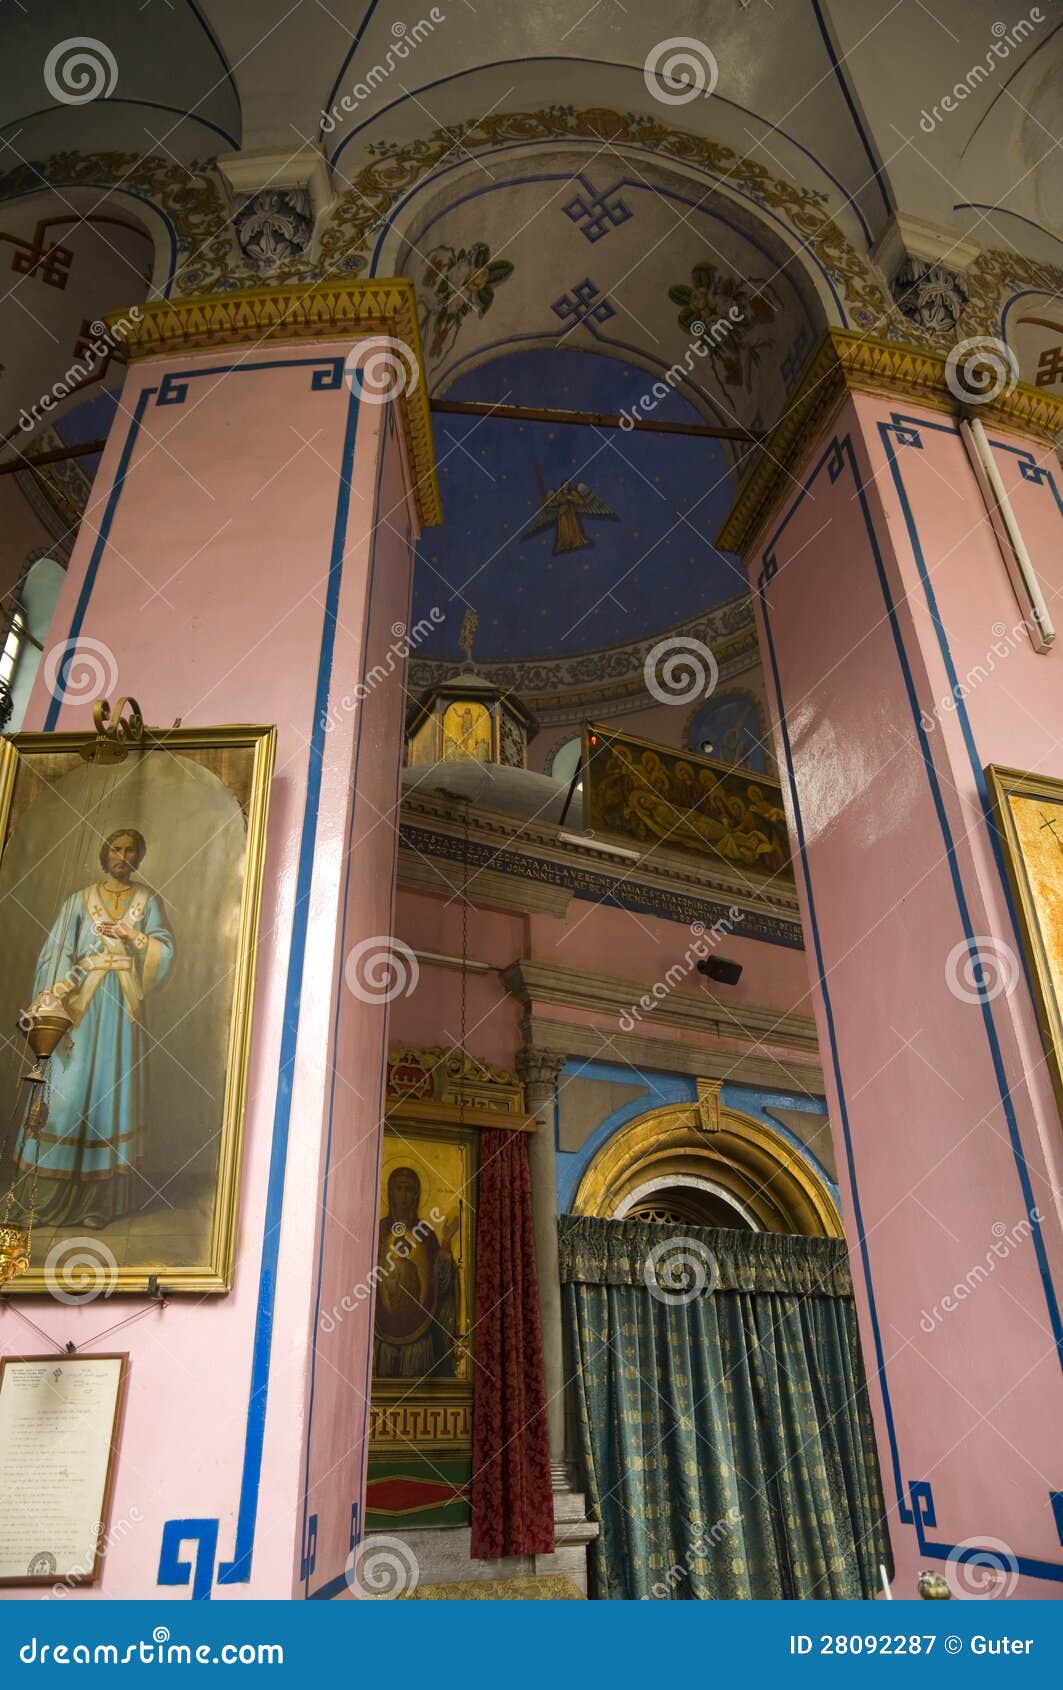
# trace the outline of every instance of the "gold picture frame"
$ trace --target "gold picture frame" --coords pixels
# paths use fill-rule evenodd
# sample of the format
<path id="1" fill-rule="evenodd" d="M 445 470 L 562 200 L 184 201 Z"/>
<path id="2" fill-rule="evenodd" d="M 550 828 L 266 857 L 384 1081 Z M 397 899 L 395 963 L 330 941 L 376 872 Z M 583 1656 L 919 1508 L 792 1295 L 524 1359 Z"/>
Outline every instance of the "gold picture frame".
<path id="1" fill-rule="evenodd" d="M 440 1123 L 399 1123 L 389 1119 L 384 1130 L 381 1167 L 381 1201 L 377 1251 L 371 1434 L 373 1450 L 396 1453 L 441 1452 L 471 1446 L 473 1369 L 469 1338 L 474 1322 L 475 1276 L 475 1198 L 479 1135 L 476 1128 Z M 433 1258 L 445 1247 L 453 1259 L 453 1305 L 446 1315 L 432 1307 L 426 1336 L 442 1341 L 448 1355 L 435 1357 L 430 1370 L 397 1377 L 377 1371 L 382 1352 L 397 1358 L 397 1349 L 380 1343 L 388 1306 L 387 1292 L 406 1265 L 389 1236 L 391 1175 L 412 1168 L 418 1181 L 416 1215 L 396 1244 L 399 1251 L 420 1226 L 430 1243 Z M 444 1240 L 447 1220 L 458 1222 L 452 1240 Z M 423 1286 L 418 1295 L 427 1304 Z"/>
<path id="2" fill-rule="evenodd" d="M 52 1586 L 57 1595 L 73 1587 L 98 1584 L 110 1539 L 110 1518 L 129 1374 L 129 1352 L 79 1353 L 0 1357 L 0 1462 L 8 1504 L 4 1550 L 11 1556 L 12 1540 L 22 1537 L 24 1549 L 32 1549 L 24 1574 L 8 1571 L 0 1559 L 0 1586 Z M 41 1538 L 57 1527 L 69 1539 L 64 1560 Z M 74 1457 L 82 1484 L 71 1486 L 65 1469 Z M 16 1412 L 4 1397 L 4 1385 L 15 1382 Z M 26 1445 L 30 1445 L 34 1471 L 26 1472 Z M 70 1391 L 71 1380 L 89 1389 Z M 42 1395 L 47 1412 L 39 1411 Z"/>
<path id="3" fill-rule="evenodd" d="M 98 732 L 25 733 L 0 741 L 0 939 L 8 964 L 0 981 L 0 1133 L 3 1158 L 1 1193 L 14 1193 L 15 1210 L 36 1208 L 28 1268 L 4 1286 L 4 1295 L 167 1292 L 222 1293 L 232 1286 L 268 808 L 277 730 L 260 724 L 147 730 L 135 705 L 132 732 L 97 713 Z M 30 1051 L 16 1026 L 20 1014 L 37 1005 L 48 946 L 64 958 L 68 1031 L 43 1066 L 47 1118 L 37 1141 L 27 1134 Z M 104 1091 L 79 1092 L 81 1069 L 109 1067 L 115 1126 L 102 1112 Z M 104 870 L 123 850 L 134 864 L 124 887 Z M 110 930 L 117 910 L 122 938 Z"/>
<path id="4" fill-rule="evenodd" d="M 723 862 L 740 873 L 794 879 L 780 784 L 770 777 L 607 726 L 584 723 L 581 765 L 582 821 L 585 831 L 639 845 L 646 852 L 659 848 L 693 853 Z"/>
<path id="5" fill-rule="evenodd" d="M 990 764 L 985 772 L 995 820 L 1020 927 L 1041 1035 L 1057 1103 L 1063 1115 L 1063 839 L 1063 780 Z"/>

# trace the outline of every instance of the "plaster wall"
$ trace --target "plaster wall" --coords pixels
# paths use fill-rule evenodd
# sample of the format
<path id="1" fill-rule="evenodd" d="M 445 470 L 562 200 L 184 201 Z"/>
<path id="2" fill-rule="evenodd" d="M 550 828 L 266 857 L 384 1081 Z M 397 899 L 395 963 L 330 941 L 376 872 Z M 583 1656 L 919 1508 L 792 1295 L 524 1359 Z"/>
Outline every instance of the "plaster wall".
<path id="1" fill-rule="evenodd" d="M 959 440 L 944 418 L 928 411 L 896 424 L 886 403 L 848 400 L 800 470 L 800 486 L 757 543 L 749 563 L 778 718 L 777 750 L 790 812 L 822 1050 L 897 1559 L 899 1595 L 911 1595 L 919 1567 L 990 1539 L 1008 1546 L 1020 1574 L 1016 1595 L 1058 1596 L 1063 1560 L 1053 1498 L 1060 1485 L 1056 1434 L 1061 1387 L 1055 1284 L 1063 1267 L 1057 1203 L 1059 1123 L 1051 1104 L 1026 984 L 965 994 L 960 973 L 972 934 L 983 951 L 1015 942 L 979 796 L 977 769 L 991 758 L 1061 773 L 1049 725 L 1061 716 L 1057 658 L 1037 659 L 1022 641 L 970 700 L 969 716 L 945 711 L 929 733 L 920 722 L 947 690 L 946 647 L 960 675 L 985 655 L 997 622 L 1015 621 L 1014 600 Z M 1050 592 L 1058 590 L 1060 506 L 1043 480 L 1016 486 L 1020 515 Z"/>
<path id="2" fill-rule="evenodd" d="M 42 667 L 25 725 L 89 728 L 95 696 L 134 694 L 151 723 L 275 722 L 279 742 L 269 824 L 233 1288 L 227 1295 L 173 1300 L 129 1327 L 118 1342 L 130 1353 L 129 1394 L 111 1518 L 132 1526 L 111 1548 L 100 1585 L 82 1595 L 159 1597 L 159 1584 L 199 1597 L 288 1596 L 300 1572 L 307 1461 L 310 1315 L 322 1257 L 319 1223 L 331 1096 L 330 1045 L 342 1078 L 383 1048 L 384 1007 L 346 1003 L 339 1033 L 331 1027 L 344 931 L 379 931 L 381 888 L 390 885 L 394 836 L 384 828 L 365 849 L 366 875 L 347 870 L 351 838 L 362 853 L 365 812 L 351 806 L 356 732 L 323 730 L 328 704 L 348 694 L 410 589 L 412 522 L 393 441 L 383 469 L 391 523 L 378 608 L 367 609 L 374 559 L 383 412 L 358 404 L 341 374 L 349 343 L 262 346 L 137 363 L 104 457 L 53 624 L 57 641 L 73 636 L 100 659 L 101 684 L 57 699 L 48 694 Z M 95 1333 L 145 1304 L 125 1299 L 67 1308 L 44 1302 L 32 1315 L 56 1340 L 90 1344 Z M 371 1188 L 377 1078 L 365 1071 L 358 1086 L 367 1102 L 346 1128 L 361 1143 L 337 1183 Z M 38 1352 L 40 1343 L 9 1309 L 0 1326 L 4 1352 Z M 378 750 L 397 705 L 389 694 L 367 713 L 366 732 Z M 325 1232 L 327 1294 L 355 1268 Z M 382 756 L 364 796 L 379 805 L 396 772 Z M 351 1330 L 345 1380 L 364 1375 L 365 1337 Z M 332 1453 L 327 1442 L 313 1445 L 310 1474 L 320 1482 Z M 349 1448 L 356 1447 L 361 1398 L 350 1383 Z M 360 1267 L 366 1239 L 351 1246 Z"/>

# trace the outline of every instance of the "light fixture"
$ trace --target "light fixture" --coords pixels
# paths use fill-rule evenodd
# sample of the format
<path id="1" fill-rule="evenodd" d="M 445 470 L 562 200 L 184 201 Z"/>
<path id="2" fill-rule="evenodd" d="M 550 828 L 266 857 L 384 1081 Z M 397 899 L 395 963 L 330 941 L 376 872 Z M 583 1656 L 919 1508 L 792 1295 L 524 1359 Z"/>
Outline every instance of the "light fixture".
<path id="1" fill-rule="evenodd" d="M 710 957 L 698 961 L 696 966 L 698 971 L 718 984 L 737 985 L 743 971 L 742 964 L 720 957 Z"/>
<path id="2" fill-rule="evenodd" d="M 406 727 L 406 761 L 408 766 L 432 765 L 442 761 L 474 761 L 524 769 L 527 764 L 527 745 L 538 729 L 535 720 L 514 694 L 478 673 L 472 661 L 472 644 L 477 622 L 474 612 L 466 611 L 460 643 L 467 656 L 457 672 L 423 693 L 408 716 Z"/>

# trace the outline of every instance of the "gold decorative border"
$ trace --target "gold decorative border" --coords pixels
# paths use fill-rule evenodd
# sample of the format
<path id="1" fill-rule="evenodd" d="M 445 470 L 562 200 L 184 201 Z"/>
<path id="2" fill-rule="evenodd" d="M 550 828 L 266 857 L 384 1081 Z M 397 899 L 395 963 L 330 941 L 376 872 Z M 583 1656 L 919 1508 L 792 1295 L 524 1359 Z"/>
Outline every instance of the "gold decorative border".
<path id="1" fill-rule="evenodd" d="M 542 1574 L 541 1575 L 478 1579 L 419 1586 L 398 1593 L 398 1599 L 419 1601 L 446 1600 L 586 1600 L 585 1593 L 565 1574 Z M 372 1546 L 373 1536 L 370 1532 L 366 1541 Z"/>
<path id="2" fill-rule="evenodd" d="M 738 1110 L 719 1108 L 715 1082 L 698 1079 L 698 1102 L 667 1105 L 635 1118 L 602 1145 L 583 1174 L 571 1206 L 572 1214 L 613 1218 L 626 1197 L 652 1179 L 699 1174 L 737 1199 L 740 1205 L 753 1213 L 762 1230 L 812 1236 L 844 1237 L 842 1219 L 830 1191 L 809 1162 L 778 1133 Z"/>
<path id="3" fill-rule="evenodd" d="M 398 1045 L 388 1051 L 386 1092 L 388 1115 L 426 1103 L 438 1111 L 439 1106 L 469 1112 L 478 1119 L 486 1115 L 490 1125 L 507 1126 L 526 1121 L 523 1083 L 507 1070 L 487 1064 L 459 1047 L 421 1047 Z M 402 1071 L 408 1070 L 409 1080 L 403 1083 Z"/>
<path id="4" fill-rule="evenodd" d="M 191 755 L 199 751 L 241 750 L 251 754 L 251 782 L 246 814 L 246 856 L 238 919 L 236 961 L 231 975 L 232 991 L 224 1089 L 217 1138 L 219 1157 L 209 1246 L 202 1261 L 190 1266 L 176 1266 L 154 1258 L 118 1268 L 111 1291 L 144 1294 L 154 1273 L 168 1293 L 225 1293 L 232 1288 L 236 1249 L 260 919 L 264 879 L 268 812 L 276 749 L 276 727 L 261 725 L 223 725 L 212 727 L 145 730 L 145 754 Z M 98 742 L 93 732 L 52 731 L 23 733 L 0 741 L 0 838 L 6 846 L 20 765 L 24 757 L 87 755 Z M 26 1274 L 5 1286 L 5 1295 L 43 1295 L 53 1290 L 43 1264 L 33 1263 Z M 67 1236 L 77 1228 L 63 1228 Z"/>
<path id="5" fill-rule="evenodd" d="M 903 400 L 958 417 L 963 409 L 946 382 L 946 357 L 910 343 L 877 339 L 834 327 L 829 328 L 808 368 L 791 405 L 764 442 L 756 464 L 718 536 L 716 545 L 745 557 L 793 481 L 799 463 L 847 392 L 869 392 Z M 1019 383 L 976 409 L 987 426 L 1007 428 L 1051 445 L 1063 427 L 1063 399 L 1023 383 Z"/>
<path id="6" fill-rule="evenodd" d="M 1033 989 L 1032 994 L 1039 1028 L 1058 1109 L 1063 1118 L 1063 1011 L 1055 981 L 1049 947 L 1053 941 L 1046 929 L 1045 911 L 1038 905 L 1022 843 L 1009 801 L 1012 796 L 1059 807 L 1063 818 L 1063 779 L 992 764 L 984 770 L 1010 888 L 1019 917 L 1019 926 Z"/>
<path id="7" fill-rule="evenodd" d="M 760 663 L 750 594 L 742 592 L 651 637 L 597 648 L 572 658 L 532 657 L 477 661 L 477 671 L 504 691 L 516 691 L 541 728 L 568 726 L 576 730 L 588 716 L 646 709 L 645 657 L 662 636 L 690 635 L 711 646 L 719 667 L 721 681 L 734 679 Z M 411 657 L 408 680 L 410 693 L 422 693 L 453 675 L 453 660 L 419 658 Z"/>
<path id="8" fill-rule="evenodd" d="M 413 284 L 405 277 L 265 287 L 207 294 L 179 300 L 166 299 L 142 306 L 135 318 L 127 311 L 110 312 L 105 320 L 116 327 L 130 360 L 272 341 L 362 339 L 379 334 L 403 342 L 416 361 L 417 380 L 398 394 L 397 400 L 414 479 L 413 492 L 419 520 L 424 528 L 442 522 L 442 513 L 431 428 L 426 377 Z"/>
<path id="9" fill-rule="evenodd" d="M 397 1145 L 408 1147 L 412 1161 L 430 1169 L 432 1147 L 445 1146 L 459 1150 L 461 1161 L 461 1184 L 454 1194 L 459 1202 L 458 1259 L 458 1330 L 453 1337 L 455 1375 L 394 1378 L 372 1375 L 370 1415 L 403 1405 L 422 1407 L 438 1404 L 468 1408 L 471 1417 L 474 1390 L 471 1338 L 476 1322 L 476 1224 L 480 1152 L 476 1123 L 447 1121 L 437 1104 L 434 1112 L 411 1120 L 389 1109 L 384 1124 L 385 1144 L 389 1149 Z M 373 1456 L 404 1454 L 412 1458 L 442 1446 L 439 1439 L 427 1439 L 424 1446 L 405 1437 L 370 1438 Z M 385 1162 L 381 1162 L 379 1216 L 387 1214 Z M 446 1448 L 456 1454 L 469 1452 L 469 1441 L 447 1440 Z"/>

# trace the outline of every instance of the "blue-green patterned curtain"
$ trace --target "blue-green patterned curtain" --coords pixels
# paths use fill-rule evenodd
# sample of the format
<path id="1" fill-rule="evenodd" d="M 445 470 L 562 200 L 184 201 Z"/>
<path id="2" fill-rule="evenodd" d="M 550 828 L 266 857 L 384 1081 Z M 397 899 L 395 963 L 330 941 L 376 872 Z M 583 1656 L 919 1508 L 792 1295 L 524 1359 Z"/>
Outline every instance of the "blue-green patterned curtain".
<path id="1" fill-rule="evenodd" d="M 871 1598 L 879 1587 L 879 1563 L 893 1569 L 845 1248 L 843 1241 L 582 1217 L 561 1217 L 561 1266 L 585 1485 L 600 1534 L 590 1554 L 593 1595 L 611 1598 L 720 1599 Z"/>

